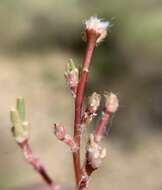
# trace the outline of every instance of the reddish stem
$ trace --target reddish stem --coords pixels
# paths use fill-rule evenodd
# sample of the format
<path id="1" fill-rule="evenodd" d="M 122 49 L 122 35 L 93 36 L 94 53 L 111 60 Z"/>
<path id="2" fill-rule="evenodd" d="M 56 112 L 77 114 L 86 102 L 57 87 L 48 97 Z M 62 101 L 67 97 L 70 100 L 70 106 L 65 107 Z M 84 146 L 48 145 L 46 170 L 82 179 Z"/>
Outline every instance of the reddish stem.
<path id="1" fill-rule="evenodd" d="M 103 111 L 103 113 L 101 119 L 100 119 L 98 124 L 95 130 L 95 141 L 98 142 L 100 141 L 103 135 L 105 127 L 110 117 L 111 113 L 107 111 Z"/>
<path id="2" fill-rule="evenodd" d="M 59 190 L 60 188 L 60 186 L 53 181 L 49 175 L 44 167 L 40 162 L 39 159 L 34 156 L 31 148 L 30 145 L 29 145 L 27 140 L 22 143 L 18 143 L 18 144 L 22 150 L 24 154 L 24 156 L 27 162 L 33 166 L 33 167 L 38 173 L 42 178 L 47 185 L 48 185 L 51 190 Z"/>
<path id="3" fill-rule="evenodd" d="M 81 128 L 80 129 L 81 123 L 81 118 L 83 102 L 84 98 L 85 88 L 87 81 L 89 69 L 89 67 L 93 52 L 94 48 L 95 48 L 97 36 L 95 35 L 97 34 L 92 31 L 87 31 L 87 44 L 85 56 L 83 62 L 83 67 L 80 76 L 80 80 L 78 85 L 76 97 L 75 102 L 75 110 L 74 129 L 74 137 L 75 141 L 77 144 L 77 146 L 80 147 L 80 142 Z M 78 151 L 73 153 L 73 158 L 75 174 L 76 182 L 77 187 L 79 187 L 80 179 L 81 175 L 80 168 L 80 148 L 78 150 Z"/>

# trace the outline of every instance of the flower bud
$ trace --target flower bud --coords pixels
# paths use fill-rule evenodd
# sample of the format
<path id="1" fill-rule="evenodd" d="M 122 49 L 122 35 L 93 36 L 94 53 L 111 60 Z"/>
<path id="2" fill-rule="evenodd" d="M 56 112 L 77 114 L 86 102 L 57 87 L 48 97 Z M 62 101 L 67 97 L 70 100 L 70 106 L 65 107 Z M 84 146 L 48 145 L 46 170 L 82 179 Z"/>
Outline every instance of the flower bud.
<path id="1" fill-rule="evenodd" d="M 112 113 L 116 112 L 119 106 L 119 102 L 117 96 L 115 94 L 111 93 L 103 95 L 105 96 L 105 110 L 108 112 Z"/>
<path id="2" fill-rule="evenodd" d="M 64 75 L 66 79 L 68 85 L 72 93 L 73 97 L 77 96 L 76 95 L 77 87 L 79 79 L 79 72 L 72 60 L 72 58 L 68 64 L 67 63 L 66 69 Z"/>
<path id="3" fill-rule="evenodd" d="M 88 105 L 84 114 L 82 118 L 82 121 L 81 122 L 83 127 L 85 124 L 89 124 L 92 120 L 97 114 L 96 115 L 97 110 L 100 105 L 101 96 L 95 92 L 93 92 L 93 94 L 89 97 L 88 101 Z"/>
<path id="4" fill-rule="evenodd" d="M 56 136 L 59 140 L 63 140 L 65 138 L 66 132 L 65 128 L 64 128 L 63 124 L 54 124 L 54 132 Z"/>
<path id="5" fill-rule="evenodd" d="M 102 20 L 97 18 L 98 17 L 91 16 L 87 21 L 86 19 L 85 26 L 86 32 L 91 32 L 96 35 L 97 39 L 96 38 L 96 43 L 99 43 L 106 37 L 107 33 L 107 29 L 109 26 L 110 25 L 109 22 L 103 21 Z"/>
<path id="6" fill-rule="evenodd" d="M 97 168 L 101 165 L 102 161 L 102 159 L 106 157 L 106 149 L 101 147 L 98 143 L 95 142 L 94 135 L 92 134 L 91 133 L 87 149 L 88 162 L 91 163 L 92 168 L 96 169 Z"/>
<path id="7" fill-rule="evenodd" d="M 95 113 L 97 110 L 100 104 L 101 96 L 95 92 L 89 97 L 88 106 L 89 110 L 91 110 L 91 112 Z"/>

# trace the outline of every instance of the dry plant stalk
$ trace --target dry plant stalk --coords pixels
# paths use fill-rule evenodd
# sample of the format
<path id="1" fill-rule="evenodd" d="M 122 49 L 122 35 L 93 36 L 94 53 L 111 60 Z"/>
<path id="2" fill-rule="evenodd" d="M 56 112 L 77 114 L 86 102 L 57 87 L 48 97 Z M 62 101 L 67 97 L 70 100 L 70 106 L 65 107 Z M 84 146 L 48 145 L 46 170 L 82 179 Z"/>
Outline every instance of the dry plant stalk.
<path id="1" fill-rule="evenodd" d="M 101 20 L 96 17 L 90 17 L 90 19 L 85 22 L 86 49 L 81 70 L 79 71 L 72 60 L 67 64 L 66 70 L 64 75 L 68 85 L 73 97 L 75 105 L 74 128 L 74 132 L 73 136 L 67 134 L 65 128 L 63 124 L 54 124 L 54 133 L 57 138 L 61 141 L 65 143 L 71 150 L 73 157 L 74 170 L 76 186 L 74 187 L 78 190 L 88 188 L 88 183 L 91 175 L 95 170 L 99 168 L 101 164 L 103 159 L 106 155 L 106 149 L 101 146 L 101 142 L 104 132 L 105 127 L 111 115 L 117 111 L 119 105 L 117 96 L 112 93 L 108 93 L 104 95 L 105 99 L 104 105 L 102 109 L 101 117 L 95 129 L 93 134 L 90 134 L 89 139 L 87 143 L 86 150 L 85 159 L 83 164 L 80 163 L 80 155 L 81 137 L 85 127 L 90 123 L 97 114 L 98 109 L 100 105 L 101 96 L 94 91 L 88 100 L 88 104 L 85 110 L 83 110 L 83 104 L 85 96 L 85 89 L 88 78 L 89 70 L 92 56 L 95 48 L 97 44 L 101 42 L 106 36 L 109 23 Z M 63 188 L 59 185 L 50 177 L 42 163 L 34 155 L 31 147 L 29 143 L 28 123 L 25 116 L 25 106 L 24 99 L 21 97 L 17 99 L 17 104 L 16 109 L 12 107 L 11 111 L 12 133 L 17 143 L 21 149 L 27 162 L 32 165 L 35 170 L 42 178 L 51 190 L 58 190 Z"/>

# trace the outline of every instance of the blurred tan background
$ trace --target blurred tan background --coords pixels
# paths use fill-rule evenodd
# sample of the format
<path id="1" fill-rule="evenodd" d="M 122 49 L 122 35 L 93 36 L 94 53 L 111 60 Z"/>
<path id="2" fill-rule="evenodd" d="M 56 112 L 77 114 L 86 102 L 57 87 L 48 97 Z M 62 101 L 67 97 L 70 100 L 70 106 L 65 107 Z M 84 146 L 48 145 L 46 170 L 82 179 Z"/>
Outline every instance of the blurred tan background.
<path id="1" fill-rule="evenodd" d="M 105 41 L 97 47 L 92 62 L 90 77 L 86 95 L 90 95 L 94 90 L 102 94 L 104 90 L 116 92 L 120 99 L 120 108 L 118 112 L 111 120 L 108 125 L 103 144 L 107 147 L 108 155 L 100 169 L 94 174 L 90 184 L 90 189 L 113 190 L 145 190 L 162 190 L 162 71 L 162 0 L 138 0 L 134 1 L 124 0 L 48 0 L 0 0 L 0 105 L 1 109 L 0 116 L 0 190 L 10 190 L 41 182 L 39 176 L 24 162 L 23 157 L 12 137 L 10 131 L 9 110 L 14 104 L 17 96 L 22 95 L 26 99 L 28 118 L 31 124 L 31 143 L 35 152 L 47 167 L 51 175 L 59 182 L 64 184 L 73 185 L 72 157 L 66 146 L 56 140 L 52 133 L 51 127 L 53 123 L 62 121 L 70 132 L 72 131 L 73 103 L 71 96 L 66 86 L 63 74 L 65 66 L 69 58 L 73 58 L 76 63 L 80 65 L 84 53 L 85 43 L 81 40 L 82 22 L 93 14 L 110 21 L 111 25 L 110 31 Z M 88 131 L 86 131 L 84 137 L 85 142 Z M 95 126 L 95 121 L 90 130 Z"/>

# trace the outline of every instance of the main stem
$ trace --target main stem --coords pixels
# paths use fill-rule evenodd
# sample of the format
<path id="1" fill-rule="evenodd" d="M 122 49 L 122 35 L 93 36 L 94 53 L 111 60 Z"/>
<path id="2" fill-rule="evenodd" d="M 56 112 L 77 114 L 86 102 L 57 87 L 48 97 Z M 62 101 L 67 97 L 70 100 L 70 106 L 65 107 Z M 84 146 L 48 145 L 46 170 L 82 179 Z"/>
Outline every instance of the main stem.
<path id="1" fill-rule="evenodd" d="M 74 138 L 76 143 L 79 148 L 76 152 L 73 153 L 74 170 L 75 172 L 76 186 L 79 187 L 80 180 L 81 176 L 80 165 L 80 145 L 81 127 L 81 119 L 82 109 L 84 97 L 85 89 L 87 81 L 90 63 L 92 57 L 93 51 L 95 47 L 96 43 L 96 34 L 90 31 L 87 31 L 87 45 L 85 54 L 83 62 L 83 66 L 81 71 L 79 84 L 78 85 L 76 97 L 75 102 L 75 110 L 74 129 Z"/>

